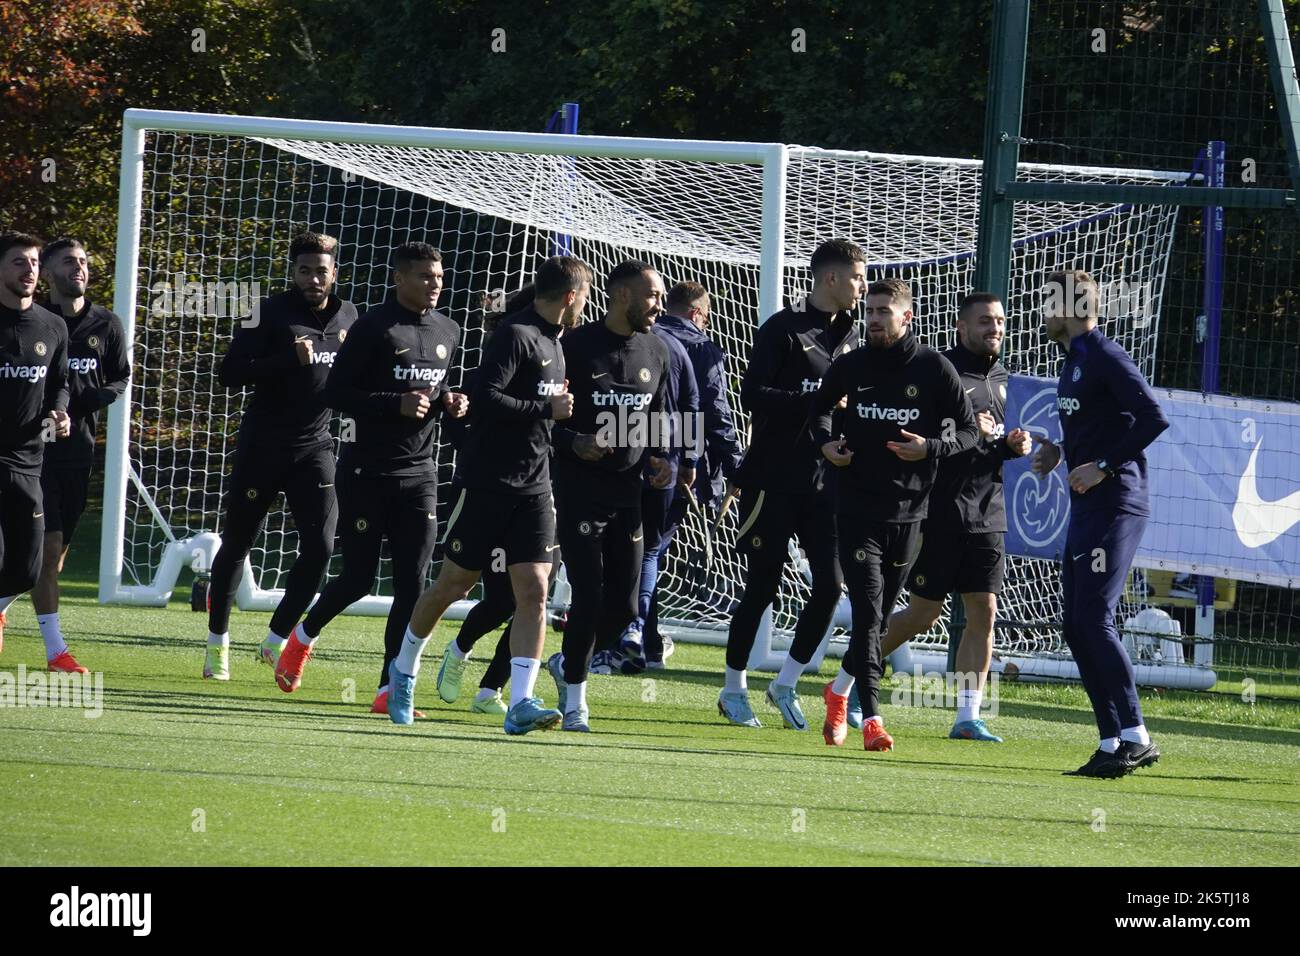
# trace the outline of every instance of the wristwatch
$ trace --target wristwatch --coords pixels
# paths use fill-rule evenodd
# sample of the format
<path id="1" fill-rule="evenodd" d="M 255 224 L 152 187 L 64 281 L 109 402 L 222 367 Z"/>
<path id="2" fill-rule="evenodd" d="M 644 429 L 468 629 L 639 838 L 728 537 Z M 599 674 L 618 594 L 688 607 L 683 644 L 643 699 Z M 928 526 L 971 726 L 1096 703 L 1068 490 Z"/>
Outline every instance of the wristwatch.
<path id="1" fill-rule="evenodd" d="M 1114 478 L 1119 470 L 1112 466 L 1104 459 L 1100 459 L 1096 461 L 1097 467 L 1101 470 L 1106 477 Z"/>

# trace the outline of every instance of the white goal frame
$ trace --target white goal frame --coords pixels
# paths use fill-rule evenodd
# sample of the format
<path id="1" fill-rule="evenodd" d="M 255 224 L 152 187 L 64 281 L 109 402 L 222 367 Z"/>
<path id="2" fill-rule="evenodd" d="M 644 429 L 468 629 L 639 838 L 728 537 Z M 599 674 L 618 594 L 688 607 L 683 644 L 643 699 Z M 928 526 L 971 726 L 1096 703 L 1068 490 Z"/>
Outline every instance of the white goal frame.
<path id="1" fill-rule="evenodd" d="M 415 127 L 135 109 L 124 112 L 119 193 L 114 309 L 124 324 L 128 352 L 134 344 L 137 309 L 136 272 L 139 260 L 146 131 L 330 141 L 371 145 L 476 150 L 587 157 L 744 163 L 762 167 L 762 225 L 759 308 L 764 319 L 781 309 L 784 260 L 787 148 L 784 144 L 657 139 Z M 214 532 L 178 540 L 130 465 L 128 431 L 131 408 L 131 389 L 109 407 L 99 582 L 99 602 L 166 606 L 182 570 L 193 564 L 208 568 L 221 542 Z M 123 585 L 126 494 L 132 480 L 170 541 L 152 582 L 142 585 Z M 280 593 L 258 589 L 248 564 L 235 600 L 240 609 L 271 610 Z M 782 658 L 771 653 L 771 630 L 769 626 L 755 648 L 755 667 L 779 667 Z M 349 613 L 385 615 L 392 599 L 369 595 L 348 608 Z M 454 610 L 462 616 L 470 602 L 463 602 Z"/>

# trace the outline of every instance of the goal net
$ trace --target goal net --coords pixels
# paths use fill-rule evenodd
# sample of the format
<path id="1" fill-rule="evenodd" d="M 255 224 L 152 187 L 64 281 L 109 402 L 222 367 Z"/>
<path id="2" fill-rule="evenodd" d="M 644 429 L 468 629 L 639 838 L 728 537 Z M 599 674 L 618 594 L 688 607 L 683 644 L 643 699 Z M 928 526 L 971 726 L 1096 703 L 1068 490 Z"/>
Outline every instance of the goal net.
<path id="1" fill-rule="evenodd" d="M 638 257 L 655 264 L 667 281 L 698 280 L 712 295 L 710 334 L 727 355 L 728 387 L 743 438 L 747 423 L 737 394 L 756 326 L 785 301 L 796 301 L 809 292 L 808 260 L 819 241 L 845 236 L 867 247 L 870 277 L 901 276 L 914 287 L 917 332 L 932 346 L 948 346 L 958 299 L 971 288 L 981 167 L 974 161 L 779 146 L 432 130 L 129 111 L 125 143 L 117 305 L 132 334 L 134 373 L 127 401 L 111 407 L 100 600 L 164 604 L 184 569 L 205 567 L 220 540 L 223 500 L 245 395 L 221 387 L 216 371 L 234 330 L 256 299 L 287 287 L 289 240 L 308 227 L 340 238 L 339 292 L 365 310 L 388 294 L 392 250 L 409 239 L 427 240 L 445 253 L 446 290 L 439 306 L 464 328 L 463 345 L 452 381 L 481 358 L 482 313 L 529 279 L 541 259 L 563 247 L 591 264 L 597 277 L 588 316 L 603 312 L 605 274 L 622 259 Z M 1040 334 L 1035 302 L 1042 275 L 1065 264 L 1087 269 L 1105 283 L 1144 292 L 1115 299 L 1106 328 L 1150 374 L 1175 208 L 1019 203 L 1004 361 L 1013 373 L 1054 376 L 1060 360 Z M 690 514 L 660 574 L 660 622 L 673 635 L 721 642 L 745 582 L 744 560 L 734 551 L 734 512 L 712 533 L 713 515 Z M 1010 558 L 997 644 L 1003 654 L 1061 656 L 1058 566 L 1050 560 Z M 298 548 L 290 514 L 276 506 L 252 552 L 237 603 L 244 608 L 273 607 Z M 1020 167 L 1022 176 L 1067 182 L 1181 184 L 1186 173 L 1040 165 Z M 794 547 L 762 651 L 781 650 L 808 590 L 806 565 Z M 386 554 L 373 593 L 353 610 L 385 613 L 391 591 Z M 453 464 L 452 449 L 440 443 L 436 456 L 444 504 Z M 918 642 L 939 652 L 947 645 L 943 627 Z M 836 619 L 839 639 L 848 625 L 847 602 Z"/>

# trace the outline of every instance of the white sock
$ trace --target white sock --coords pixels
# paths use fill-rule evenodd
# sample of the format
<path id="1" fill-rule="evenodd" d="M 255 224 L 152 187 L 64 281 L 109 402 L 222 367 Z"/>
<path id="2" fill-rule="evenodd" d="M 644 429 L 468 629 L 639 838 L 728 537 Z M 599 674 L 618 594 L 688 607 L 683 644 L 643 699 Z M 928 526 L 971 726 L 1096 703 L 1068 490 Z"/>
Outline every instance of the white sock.
<path id="1" fill-rule="evenodd" d="M 1136 743 L 1142 746 L 1146 746 L 1150 744 L 1150 737 L 1144 725 L 1141 724 L 1133 728 L 1129 728 L 1121 730 L 1120 740 L 1132 742 Z"/>
<path id="2" fill-rule="evenodd" d="M 59 614 L 56 612 L 51 614 L 39 615 L 36 618 L 45 644 L 47 660 L 52 660 L 69 649 L 60 629 Z"/>
<path id="3" fill-rule="evenodd" d="M 799 676 L 803 673 L 805 664 L 797 661 L 788 654 L 774 683 L 786 687 L 796 687 Z"/>
<path id="4" fill-rule="evenodd" d="M 832 693 L 841 696 L 847 696 L 853 687 L 855 682 L 855 678 L 844 670 L 842 665 L 832 684 Z"/>
<path id="5" fill-rule="evenodd" d="M 982 690 L 965 689 L 957 691 L 957 721 L 969 721 L 977 719 L 982 702 Z"/>
<path id="6" fill-rule="evenodd" d="M 579 683 L 568 684 L 566 695 L 565 712 L 567 714 L 579 711 L 586 707 L 586 694 L 587 684 L 585 680 Z"/>
<path id="7" fill-rule="evenodd" d="M 457 641 L 453 640 L 448 646 L 447 652 L 456 658 L 463 661 L 469 658 L 471 652 L 463 651 L 459 648 Z"/>
<path id="8" fill-rule="evenodd" d="M 267 635 L 263 642 L 263 646 L 270 648 L 278 649 L 282 651 L 288 639 L 279 635 L 269 629 Z"/>
<path id="9" fill-rule="evenodd" d="M 883 718 L 879 715 L 873 715 L 865 719 L 864 723 L 868 723 L 872 721 L 876 721 L 880 723 L 883 728 Z"/>
<path id="10" fill-rule="evenodd" d="M 476 701 L 482 702 L 495 698 L 500 692 L 489 688 L 481 688 L 476 695 Z"/>
<path id="11" fill-rule="evenodd" d="M 209 631 L 207 642 L 208 646 L 229 646 L 229 633 L 217 634 Z"/>
<path id="12" fill-rule="evenodd" d="M 746 671 L 742 670 L 735 670 L 729 667 L 725 667 L 725 679 L 724 690 L 727 692 L 743 692 L 747 691 L 747 680 Z"/>
<path id="13" fill-rule="evenodd" d="M 399 653 L 396 659 L 396 665 L 399 671 L 406 675 L 417 676 L 420 666 L 420 655 L 431 638 L 421 638 L 414 634 L 408 626 L 405 633 Z"/>
<path id="14" fill-rule="evenodd" d="M 303 624 L 299 624 L 293 631 L 293 635 L 299 643 L 309 647 L 313 645 L 319 637 L 319 634 L 312 636 L 307 633 Z"/>
<path id="15" fill-rule="evenodd" d="M 535 684 L 540 667 L 540 659 L 524 657 L 511 657 L 511 668 L 510 709 L 520 702 L 533 696 Z"/>
<path id="16" fill-rule="evenodd" d="M 1118 750 L 1120 743 L 1120 738 L 1113 737 L 1111 738 L 1102 738 L 1100 741 L 1099 749 L 1106 753 L 1114 754 Z"/>
<path id="17" fill-rule="evenodd" d="M 0 613 L 4 613 L 17 598 L 17 594 L 12 596 L 4 597 L 0 597 Z"/>

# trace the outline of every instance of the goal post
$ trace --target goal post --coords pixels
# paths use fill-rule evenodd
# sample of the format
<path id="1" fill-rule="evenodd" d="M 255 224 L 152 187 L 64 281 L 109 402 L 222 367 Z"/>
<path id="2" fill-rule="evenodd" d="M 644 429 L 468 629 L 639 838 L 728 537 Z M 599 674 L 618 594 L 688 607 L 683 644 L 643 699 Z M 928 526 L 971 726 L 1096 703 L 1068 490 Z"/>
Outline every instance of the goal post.
<path id="1" fill-rule="evenodd" d="M 140 294 L 152 286 L 141 261 L 141 224 L 146 210 L 144 193 L 148 135 L 175 134 L 297 144 L 311 143 L 400 150 L 437 151 L 456 156 L 517 154 L 529 157 L 586 157 L 600 160 L 741 165 L 757 169 L 761 186 L 754 218 L 761 221 L 755 258 L 758 314 L 768 315 L 780 310 L 784 211 L 785 146 L 778 144 L 651 139 L 409 127 L 130 109 L 124 114 L 119 199 L 115 309 L 123 320 L 129 346 L 139 347 L 138 322 L 148 314 Z M 109 411 L 103 530 L 99 588 L 100 602 L 162 605 L 168 601 L 180 570 L 196 561 L 209 563 L 221 540 L 214 532 L 173 525 L 167 510 L 154 503 L 153 487 L 136 472 L 130 446 L 131 425 L 141 419 L 137 381 Z M 165 542 L 154 554 L 147 572 L 127 582 L 128 496 L 132 494 Z M 271 606 L 280 592 L 258 587 L 256 569 L 249 563 L 236 601 L 241 608 Z M 382 178 L 382 173 L 342 157 L 332 165 L 345 176 Z M 388 598 L 365 598 L 349 610 L 365 613 L 387 613 Z M 375 305 L 386 287 L 386 279 L 370 290 L 368 301 L 349 291 L 360 306 Z M 529 280 L 534 263 L 522 263 L 513 270 L 520 282 Z M 381 272 L 387 259 L 370 265 Z M 182 261 L 194 251 L 181 249 Z M 209 504 L 220 496 L 206 495 Z"/>

